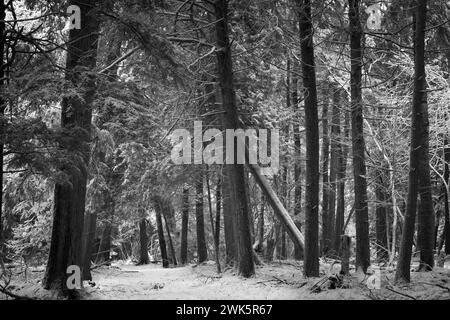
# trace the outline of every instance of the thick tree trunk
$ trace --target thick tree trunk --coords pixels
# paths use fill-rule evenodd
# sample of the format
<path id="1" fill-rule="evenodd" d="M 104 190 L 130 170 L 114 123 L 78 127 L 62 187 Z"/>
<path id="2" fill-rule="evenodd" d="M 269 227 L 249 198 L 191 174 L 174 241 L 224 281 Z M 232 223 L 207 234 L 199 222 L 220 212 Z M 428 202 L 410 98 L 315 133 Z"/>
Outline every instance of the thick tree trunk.
<path id="1" fill-rule="evenodd" d="M 99 25 L 95 10 L 96 0 L 72 1 L 69 3 L 81 7 L 81 14 L 82 28 L 70 30 L 66 64 L 66 79 L 80 87 L 84 88 L 83 99 L 72 97 L 63 99 L 61 117 L 61 125 L 65 130 L 81 129 L 81 133 L 74 137 L 81 150 L 82 157 L 73 154 L 74 163 L 61 169 L 67 174 L 68 182 L 56 183 L 54 194 L 54 214 L 51 245 L 45 276 L 43 282 L 45 288 L 51 288 L 66 289 L 66 271 L 68 266 L 75 265 L 82 267 L 82 236 L 84 217 L 86 190 L 87 173 L 90 151 L 89 147 L 92 112 L 92 102 L 94 98 L 95 88 L 94 78 L 82 76 L 79 70 L 90 71 L 96 67 L 97 45 Z M 71 147 L 62 145 L 65 148 L 71 148 L 75 144 L 70 144 Z"/>
<path id="2" fill-rule="evenodd" d="M 222 185 L 223 195 L 223 204 L 224 226 L 224 230 L 226 250 L 226 265 L 234 265 L 236 261 L 237 257 L 237 252 L 235 239 L 234 220 L 234 204 L 231 198 L 231 191 L 230 180 L 227 171 L 224 166 L 223 173 L 223 181 Z"/>
<path id="3" fill-rule="evenodd" d="M 428 115 L 427 96 L 425 91 L 426 87 L 426 77 L 424 57 L 425 53 L 425 35 L 427 4 L 427 0 L 417 0 L 417 6 L 415 16 L 415 44 L 415 64 L 414 91 L 412 109 L 411 141 L 409 179 L 407 204 L 401 242 L 399 258 L 395 278 L 397 282 L 410 282 L 410 268 L 415 228 L 417 205 L 417 198 L 419 191 L 419 184 L 423 192 L 427 181 L 420 181 L 425 176 L 419 172 L 424 170 L 429 172 L 428 156 Z M 432 261 L 423 261 L 422 252 L 421 253 L 421 264 L 426 263 L 431 263 L 430 267 L 434 266 Z M 422 227 L 422 233 L 425 232 L 432 234 L 432 230 L 424 230 Z M 427 238 L 423 238 L 424 243 L 421 246 L 427 245 Z M 427 203 L 427 200 L 420 210 L 422 211 Z M 432 209 L 428 214 L 432 215 Z"/>
<path id="4" fill-rule="evenodd" d="M 188 186 L 183 188 L 182 203 L 182 218 L 181 239 L 181 243 L 180 256 L 181 264 L 183 265 L 188 263 L 187 251 L 188 243 L 188 234 L 189 212 L 189 190 Z"/>
<path id="5" fill-rule="evenodd" d="M 139 224 L 139 231 L 140 249 L 139 253 L 140 253 L 138 265 L 144 265 L 149 264 L 148 245 L 147 224 L 146 218 L 142 218 Z"/>
<path id="6" fill-rule="evenodd" d="M 329 98 L 328 85 L 323 91 L 322 123 L 322 161 L 321 159 L 322 167 L 322 236 L 321 251 L 323 255 L 327 255 L 328 251 L 330 250 L 331 244 L 329 205 L 329 150 L 330 148 L 328 128 L 328 104 Z"/>
<path id="7" fill-rule="evenodd" d="M 250 277 L 255 273 L 250 225 L 250 209 L 247 200 L 247 191 L 245 183 L 245 174 L 244 165 L 236 164 L 237 153 L 236 143 L 235 146 L 235 165 L 225 165 L 225 169 L 230 180 L 231 199 L 234 203 L 236 228 L 235 240 L 237 244 L 237 262 L 239 274 L 245 277 Z M 231 47 L 229 38 L 228 15 L 228 0 L 216 0 L 214 3 L 216 20 L 215 24 L 216 28 L 217 46 L 219 49 L 215 51 L 217 56 L 219 81 L 222 92 L 222 98 L 224 113 L 223 121 L 226 129 L 236 129 L 240 128 L 234 86 Z"/>
<path id="8" fill-rule="evenodd" d="M 4 90 L 3 89 L 5 82 L 4 78 L 5 72 L 4 60 L 5 28 L 6 7 L 5 6 L 4 0 L 0 0 L 0 35 L 1 39 L 0 44 L 0 90 Z M 3 249 L 3 188 L 3 178 L 4 180 L 3 167 L 4 165 L 3 160 L 4 146 L 2 141 L 0 141 L 0 263 L 2 263 L 4 254 Z M 4 114 L 6 106 L 6 102 L 4 98 L 0 96 L 0 137 L 3 137 L 4 125 L 5 127 L 4 118 Z"/>
<path id="9" fill-rule="evenodd" d="M 311 0 L 297 0 L 300 5 L 299 12 L 299 23 L 303 77 L 303 85 L 305 93 L 305 118 L 306 140 L 306 197 L 305 220 L 304 273 L 306 277 L 315 277 L 319 276 L 319 248 L 318 244 L 319 240 L 318 210 L 319 200 L 319 138 L 317 97 L 316 76 L 314 50 L 311 4 Z"/>
<path id="10" fill-rule="evenodd" d="M 369 228 L 367 190 L 366 172 L 365 155 L 365 145 L 363 127 L 362 77 L 363 54 L 362 41 L 362 28 L 360 18 L 360 0 L 349 0 L 349 15 L 351 39 L 350 41 L 351 51 L 351 99 L 352 121 L 353 172 L 354 176 L 355 211 L 356 223 L 356 266 L 357 270 L 361 270 L 365 273 L 370 264 Z"/>

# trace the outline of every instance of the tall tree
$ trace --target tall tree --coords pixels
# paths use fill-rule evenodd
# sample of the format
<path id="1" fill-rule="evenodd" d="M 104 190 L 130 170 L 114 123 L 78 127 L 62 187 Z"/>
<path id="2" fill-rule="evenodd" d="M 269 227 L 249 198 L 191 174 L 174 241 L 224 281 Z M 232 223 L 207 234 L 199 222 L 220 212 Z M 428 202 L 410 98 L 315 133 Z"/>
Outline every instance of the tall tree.
<path id="1" fill-rule="evenodd" d="M 315 64 L 311 4 L 311 0 L 298 0 L 298 7 L 300 38 L 303 76 L 303 82 L 305 101 L 305 118 L 306 140 L 306 175 L 305 214 L 305 224 L 304 273 L 306 277 L 314 277 L 319 276 L 319 248 L 318 244 L 319 236 L 318 214 L 319 196 L 319 138 L 316 75 Z"/>
<path id="2" fill-rule="evenodd" d="M 323 89 L 323 100 L 324 98 L 322 109 L 322 161 L 321 159 L 322 167 L 322 254 L 326 255 L 329 251 L 331 242 L 330 233 L 329 199 L 329 160 L 330 142 L 328 128 L 329 125 L 328 118 L 329 89 L 327 85 Z"/>
<path id="3" fill-rule="evenodd" d="M 3 259 L 3 176 L 3 160 L 4 146 L 3 142 L 4 122 L 4 114 L 6 106 L 6 102 L 4 98 L 0 94 L 0 135 L 1 139 L 0 144 L 0 261 L 4 260 Z M 4 57 L 5 33 L 5 27 L 6 7 L 4 1 L 5 0 L 1 0 L 0 3 L 0 62 L 0 90 L 3 90 L 5 81 L 4 77 L 5 73 Z"/>
<path id="4" fill-rule="evenodd" d="M 414 90 L 412 106 L 411 142 L 408 187 L 408 193 L 405 218 L 402 235 L 399 258 L 395 278 L 397 282 L 410 282 L 410 267 L 415 227 L 418 194 L 420 193 L 421 201 L 419 217 L 420 233 L 419 237 L 421 260 L 421 265 L 427 264 L 426 268 L 433 267 L 433 228 L 431 224 L 431 229 L 424 229 L 430 223 L 423 223 L 429 216 L 433 217 L 433 209 L 430 202 L 431 198 L 428 151 L 429 140 L 428 113 L 428 109 L 426 89 L 425 50 L 425 37 L 427 6 L 427 0 L 417 0 L 414 16 L 414 62 Z M 428 236 L 424 236 L 423 233 L 428 233 Z M 425 248 L 428 246 L 432 248 Z"/>
<path id="5" fill-rule="evenodd" d="M 352 134 L 353 165 L 354 183 L 355 207 L 356 229 L 356 266 L 357 270 L 361 270 L 365 273 L 370 264 L 369 225 L 367 188 L 365 154 L 365 141 L 364 137 L 362 89 L 362 77 L 363 55 L 362 39 L 363 33 L 360 17 L 360 0 L 349 0 L 350 43 L 351 57 L 351 92 Z"/>
<path id="6" fill-rule="evenodd" d="M 43 283 L 46 288 L 66 289 L 66 271 L 68 266 L 73 265 L 82 266 L 82 235 L 84 218 L 87 174 L 87 165 L 89 161 L 90 151 L 89 147 L 92 112 L 92 104 L 95 92 L 95 80 L 85 72 L 94 69 L 96 65 L 98 35 L 99 31 L 99 22 L 96 12 L 97 0 L 89 0 L 85 1 L 70 1 L 70 4 L 79 6 L 81 10 L 81 29 L 70 29 L 66 65 L 66 79 L 82 89 L 81 96 L 72 95 L 63 99 L 61 114 L 61 126 L 68 135 L 68 142 L 60 146 L 73 155 L 73 162 L 64 166 L 61 170 L 68 176 L 66 181 L 56 183 L 54 193 L 54 213 L 52 235 L 49 257 Z M 78 150 L 72 150 L 76 145 L 80 146 Z"/>
<path id="7" fill-rule="evenodd" d="M 234 204 L 235 216 L 235 240 L 237 244 L 237 262 L 239 274 L 245 277 L 250 277 L 255 273 L 250 225 L 250 209 L 247 199 L 247 189 L 245 183 L 245 174 L 244 165 L 237 164 L 237 144 L 234 144 L 234 165 L 225 165 L 225 169 L 228 173 L 224 176 L 229 179 L 230 199 Z M 226 129 L 238 129 L 240 126 L 234 86 L 232 58 L 230 41 L 229 37 L 228 14 L 228 0 L 215 0 L 214 5 L 216 23 L 215 23 L 217 47 L 220 48 L 216 51 L 218 70 L 218 75 L 222 96 L 222 102 L 224 113 L 223 119 Z"/>

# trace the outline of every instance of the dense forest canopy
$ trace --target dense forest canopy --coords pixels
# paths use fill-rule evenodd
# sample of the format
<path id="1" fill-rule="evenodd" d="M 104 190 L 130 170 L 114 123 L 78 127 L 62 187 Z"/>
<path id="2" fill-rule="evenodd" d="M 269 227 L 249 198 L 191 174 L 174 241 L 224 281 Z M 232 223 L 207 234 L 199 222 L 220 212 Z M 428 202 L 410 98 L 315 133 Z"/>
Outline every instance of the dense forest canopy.
<path id="1" fill-rule="evenodd" d="M 396 283 L 411 282 L 411 266 L 423 273 L 445 265 L 445 256 L 450 254 L 449 178 L 450 152 L 450 1 L 438 0 L 246 0 L 90 0 L 78 1 L 0 0 L 0 146 L 1 160 L 0 235 L 1 291 L 14 297 L 8 288 L 9 267 L 44 267 L 42 286 L 72 296 L 78 291 L 68 285 L 67 267 L 79 266 L 83 280 L 96 280 L 91 271 L 119 260 L 138 264 L 161 263 L 165 269 L 213 260 L 218 274 L 230 269 L 247 278 L 258 274 L 258 267 L 274 261 L 293 261 L 305 277 L 320 277 L 323 260 L 341 264 L 339 278 L 355 273 L 370 274 L 372 265 L 395 274 Z M 233 137 L 216 138 L 227 130 L 252 130 L 260 135 L 254 139 L 249 136 L 240 153 Z M 249 158 L 262 149 L 271 161 L 249 162 Z M 175 163 L 174 152 L 188 152 L 189 163 Z M 211 157 L 222 161 L 208 162 L 204 150 L 209 150 Z"/>

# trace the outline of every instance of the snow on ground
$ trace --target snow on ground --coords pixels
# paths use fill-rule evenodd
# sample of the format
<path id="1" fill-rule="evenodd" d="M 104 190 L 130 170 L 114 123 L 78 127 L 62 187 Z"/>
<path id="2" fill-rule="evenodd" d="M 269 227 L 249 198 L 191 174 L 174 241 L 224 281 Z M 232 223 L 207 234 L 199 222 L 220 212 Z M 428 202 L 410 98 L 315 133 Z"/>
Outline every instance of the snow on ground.
<path id="1" fill-rule="evenodd" d="M 359 277 L 354 274 L 344 280 L 344 288 L 330 289 L 324 275 L 331 272 L 328 264 L 321 264 L 322 278 L 303 279 L 301 265 L 295 261 L 275 262 L 257 267 L 256 276 L 246 279 L 236 275 L 233 270 L 227 270 L 219 276 L 215 271 L 214 261 L 198 266 L 193 265 L 181 267 L 165 269 L 160 265 L 153 264 L 141 266 L 135 266 L 131 264 L 122 262 L 115 263 L 109 267 L 105 266 L 94 270 L 92 274 L 95 286 L 91 287 L 86 283 L 82 295 L 82 299 L 105 300 L 117 299 L 124 300 L 128 299 L 139 300 L 147 299 L 156 300 L 160 299 L 169 300 L 279 300 L 356 300 L 415 299 L 450 299 L 450 268 L 437 268 L 432 272 L 422 273 L 412 272 L 412 284 L 404 286 L 393 286 L 393 279 L 394 275 L 393 271 L 382 271 L 381 289 L 369 290 L 366 284 L 367 276 L 363 275 Z M 15 294 L 36 297 L 42 299 L 55 299 L 55 295 L 41 288 L 42 270 L 33 270 L 29 273 L 27 282 L 17 279 L 13 281 L 11 289 Z M 311 289 L 321 283 L 320 289 L 313 293 Z M 6 298 L 0 293 L 0 299 Z"/>

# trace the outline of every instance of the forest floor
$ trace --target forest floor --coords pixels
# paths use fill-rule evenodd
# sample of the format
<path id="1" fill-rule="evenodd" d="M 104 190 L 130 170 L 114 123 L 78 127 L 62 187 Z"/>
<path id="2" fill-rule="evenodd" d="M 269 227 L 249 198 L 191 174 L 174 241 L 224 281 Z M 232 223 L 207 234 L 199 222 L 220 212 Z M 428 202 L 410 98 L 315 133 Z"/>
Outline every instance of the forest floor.
<path id="1" fill-rule="evenodd" d="M 200 266 L 192 265 L 182 267 L 165 269 L 158 264 L 139 266 L 119 261 L 110 266 L 103 266 L 92 271 L 94 286 L 86 284 L 82 292 L 82 299 L 95 300 L 131 299 L 136 300 L 150 299 L 179 300 L 279 300 L 348 300 L 437 299 L 450 299 L 450 264 L 446 264 L 444 268 L 437 268 L 433 271 L 424 273 L 413 272 L 411 284 L 404 286 L 393 286 L 394 271 L 382 270 L 381 289 L 369 289 L 366 283 L 367 277 L 354 274 L 344 279 L 341 288 L 331 289 L 328 278 L 337 268 L 325 263 L 321 263 L 322 278 L 302 278 L 301 263 L 294 261 L 275 262 L 258 266 L 256 276 L 246 279 L 235 275 L 233 270 L 226 270 L 220 276 L 215 272 L 216 268 L 214 263 L 211 261 Z M 9 290 L 15 294 L 40 299 L 53 299 L 57 297 L 51 292 L 43 289 L 40 283 L 43 275 L 43 268 L 30 268 L 27 273 L 27 281 L 22 274 L 11 281 Z M 0 293 L 0 300 L 8 297 Z"/>

